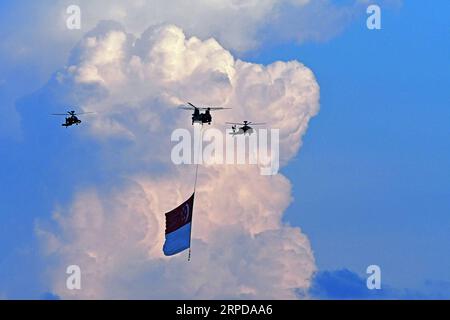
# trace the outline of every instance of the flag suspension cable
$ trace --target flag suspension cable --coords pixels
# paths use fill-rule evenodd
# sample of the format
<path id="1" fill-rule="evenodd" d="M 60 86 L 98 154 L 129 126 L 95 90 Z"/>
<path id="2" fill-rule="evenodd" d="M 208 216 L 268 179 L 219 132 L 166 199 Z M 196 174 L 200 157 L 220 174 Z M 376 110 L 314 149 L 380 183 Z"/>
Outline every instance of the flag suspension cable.
<path id="1" fill-rule="evenodd" d="M 191 261 L 191 252 L 192 232 L 193 216 L 191 221 L 190 238 L 190 244 L 188 254 L 188 261 Z M 196 166 L 195 174 L 194 191 L 194 195 L 196 191 L 196 187 L 198 178 L 198 173 L 199 163 L 197 163 Z M 192 209 L 193 211 L 193 208 Z"/>
<path id="2" fill-rule="evenodd" d="M 195 172 L 194 189 L 194 195 L 196 191 L 196 189 L 198 178 L 198 172 L 200 161 L 200 156 L 202 140 L 201 138 L 202 134 L 202 127 L 200 128 L 199 139 L 199 144 L 197 150 L 197 157 L 193 158 L 197 160 Z M 188 254 L 188 261 L 192 260 L 191 259 L 191 242 L 190 244 Z M 192 240 L 192 231 L 193 217 L 192 217 L 190 233 L 190 243 Z M 194 134 L 195 137 L 195 132 Z M 195 201 L 194 204 L 195 206 Z M 194 130 L 195 131 L 195 127 Z"/>
<path id="3" fill-rule="evenodd" d="M 194 193 L 196 192 L 196 188 L 198 179 L 198 173 L 199 165 L 197 162 L 196 166 L 195 175 L 194 189 Z"/>

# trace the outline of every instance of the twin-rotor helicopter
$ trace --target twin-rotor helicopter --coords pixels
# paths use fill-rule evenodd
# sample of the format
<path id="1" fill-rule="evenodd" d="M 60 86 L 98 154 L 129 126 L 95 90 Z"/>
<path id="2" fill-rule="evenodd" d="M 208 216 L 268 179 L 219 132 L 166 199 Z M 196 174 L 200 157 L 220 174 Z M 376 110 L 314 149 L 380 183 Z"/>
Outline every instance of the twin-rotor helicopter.
<path id="1" fill-rule="evenodd" d="M 214 107 L 196 107 L 196 106 L 189 102 L 188 103 L 189 106 L 180 106 L 179 109 L 188 110 L 192 110 L 194 111 L 192 115 L 192 124 L 196 123 L 203 124 L 201 125 L 206 124 L 211 125 L 212 119 L 211 111 L 223 110 L 227 109 L 231 109 L 232 108 Z M 200 112 L 202 111 L 206 111 L 204 113 Z"/>

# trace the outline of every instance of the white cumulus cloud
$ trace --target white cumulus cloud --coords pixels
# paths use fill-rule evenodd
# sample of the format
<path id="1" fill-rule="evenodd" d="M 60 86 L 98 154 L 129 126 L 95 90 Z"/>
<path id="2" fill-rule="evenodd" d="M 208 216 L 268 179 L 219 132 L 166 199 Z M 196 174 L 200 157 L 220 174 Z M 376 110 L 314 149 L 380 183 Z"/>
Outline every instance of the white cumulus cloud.
<path id="1" fill-rule="evenodd" d="M 170 165 L 170 132 L 177 127 L 191 128 L 190 114 L 175 107 L 185 101 L 231 107 L 232 111 L 222 111 L 214 114 L 213 126 L 223 130 L 225 121 L 251 120 L 267 122 L 270 127 L 280 129 L 280 150 L 282 163 L 287 163 L 298 151 L 310 118 L 317 114 L 319 107 L 319 87 L 311 70 L 297 61 L 279 62 L 266 66 L 249 63 L 236 59 L 214 39 L 201 40 L 195 37 L 187 37 L 181 29 L 173 25 L 153 26 L 137 38 L 116 23 L 108 22 L 100 25 L 86 36 L 74 50 L 66 68 L 60 71 L 43 91 L 51 92 L 51 97 L 63 104 L 69 102 L 102 115 L 91 117 L 83 123 L 87 130 L 78 132 L 82 141 L 95 140 L 101 146 L 96 152 L 120 183 L 105 187 L 91 182 L 91 187 L 75 193 L 72 203 L 55 208 L 53 222 L 39 221 L 37 230 L 49 261 L 48 275 L 54 292 L 65 298 L 297 298 L 296 291 L 308 289 L 315 268 L 314 258 L 308 239 L 301 231 L 282 222 L 283 212 L 291 202 L 291 184 L 285 176 L 261 176 L 258 167 L 249 165 L 213 165 L 200 167 L 194 215 L 193 236 L 193 260 L 187 263 L 185 254 L 170 258 L 161 255 L 164 236 L 164 214 L 189 197 L 192 192 L 194 167 Z M 80 265 L 83 277 L 82 291 L 68 291 L 65 287 L 65 268 L 72 264 Z"/>

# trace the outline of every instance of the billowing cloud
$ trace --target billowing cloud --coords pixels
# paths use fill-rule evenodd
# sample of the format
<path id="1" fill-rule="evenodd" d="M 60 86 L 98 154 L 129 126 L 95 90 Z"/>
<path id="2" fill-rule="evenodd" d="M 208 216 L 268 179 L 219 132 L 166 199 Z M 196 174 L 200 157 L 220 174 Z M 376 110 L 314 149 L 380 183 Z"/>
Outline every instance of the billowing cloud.
<path id="1" fill-rule="evenodd" d="M 313 256 L 307 238 L 296 228 L 279 225 L 280 206 L 286 205 L 286 195 L 263 197 L 260 190 L 255 196 L 254 186 L 249 183 L 236 189 L 229 180 L 229 196 L 224 197 L 222 193 L 226 187 L 208 186 L 209 173 L 202 176 L 203 185 L 197 194 L 193 232 L 192 261 L 187 263 L 185 254 L 170 258 L 163 257 L 161 250 L 164 237 L 164 218 L 163 213 L 182 201 L 184 196 L 192 191 L 187 184 L 182 182 L 183 175 L 161 180 L 145 179 L 141 182 L 130 182 L 122 189 L 102 194 L 94 190 L 88 190 L 79 194 L 69 208 L 55 211 L 55 219 L 58 223 L 58 230 L 53 233 L 39 229 L 38 233 L 46 242 L 47 254 L 58 258 L 50 273 L 53 284 L 53 291 L 64 298 L 205 298 L 295 298 L 295 288 L 308 288 L 312 273 L 315 269 Z M 82 267 L 82 291 L 68 291 L 65 286 L 65 267 L 74 263 Z M 228 179 L 240 179 L 234 172 L 224 175 L 214 172 L 219 176 L 214 184 L 224 183 Z M 278 177 L 271 185 L 287 191 L 288 185 L 284 178 Z M 267 192 L 269 182 L 259 187 Z"/>
<path id="2" fill-rule="evenodd" d="M 4 115 L 8 120 L 0 129 L 0 136 L 14 136 L 19 134 L 19 118 L 14 109 L 15 100 L 33 91 L 42 86 L 54 70 L 62 66 L 75 43 L 80 40 L 87 31 L 94 28 L 100 20 L 114 20 L 124 25 L 129 32 L 137 36 L 141 34 L 148 26 L 169 23 L 178 25 L 191 35 L 195 35 L 202 39 L 215 38 L 228 49 L 240 54 L 257 48 L 262 44 L 290 41 L 302 42 L 326 40 L 340 33 L 355 18 L 365 14 L 368 0 L 356 0 L 340 3 L 330 0 L 216 0 L 212 1 L 198 0 L 191 1 L 175 0 L 170 1 L 152 0 L 99 0 L 95 1 L 79 0 L 44 0 L 34 3 L 23 0 L 18 1 L 0 13 L 2 38 L 0 45 L 0 70 L 4 78 Z M 66 11 L 70 5 L 79 5 L 81 10 L 81 30 L 69 30 L 65 24 L 69 16 Z M 386 0 L 378 2 L 384 6 L 401 3 L 401 0 Z M 85 69 L 85 76 L 96 77 L 92 70 Z M 27 74 L 27 77 L 16 77 L 20 74 Z M 0 98 L 3 91 L 0 86 Z"/>
<path id="3" fill-rule="evenodd" d="M 187 112 L 176 110 L 176 106 L 187 101 L 205 105 L 217 105 L 232 108 L 232 111 L 221 111 L 214 114 L 216 126 L 223 128 L 226 121 L 240 121 L 244 119 L 270 123 L 270 127 L 281 129 L 281 155 L 284 163 L 296 154 L 301 143 L 301 136 L 305 133 L 309 120 L 318 110 L 319 88 L 312 72 L 303 65 L 295 61 L 287 62 L 276 62 L 266 67 L 237 60 L 214 39 L 202 41 L 195 37 L 187 38 L 179 27 L 164 25 L 150 28 L 138 40 L 115 23 L 102 23 L 80 43 L 74 51 L 76 55 L 64 71 L 57 73 L 55 78 L 58 88 L 53 98 L 70 105 L 81 105 L 84 111 L 94 111 L 102 115 L 89 121 L 89 131 L 95 139 L 125 139 L 129 142 L 130 152 L 137 153 L 136 159 L 154 160 L 160 154 L 166 162 L 167 144 L 156 143 L 164 136 L 169 136 L 173 129 L 188 126 L 190 117 Z"/>
<path id="4" fill-rule="evenodd" d="M 280 128 L 280 150 L 282 163 L 287 163 L 298 151 L 309 121 L 319 110 L 319 87 L 312 72 L 298 61 L 278 62 L 265 66 L 237 60 L 214 39 L 201 40 L 195 37 L 187 37 L 180 28 L 169 24 L 152 27 L 138 37 L 128 33 L 118 24 L 106 21 L 88 34 L 73 51 L 69 62 L 40 92 L 41 96 L 52 100 L 48 111 L 61 111 L 65 104 L 79 105 L 83 110 L 97 112 L 98 116 L 93 116 L 83 123 L 87 130 L 77 131 L 81 142 L 95 141 L 99 148 L 83 157 L 102 157 L 102 167 L 108 167 L 116 182 L 108 186 L 92 183 L 75 194 L 72 203 L 55 207 L 53 223 L 41 220 L 36 227 L 49 261 L 48 276 L 53 285 L 50 289 L 61 298 L 296 298 L 296 291 L 307 289 L 315 269 L 314 257 L 307 237 L 300 230 L 282 222 L 282 214 L 291 202 L 291 185 L 284 176 L 262 176 L 256 165 L 209 165 L 200 167 L 195 205 L 193 235 L 193 260 L 188 263 L 184 254 L 170 258 L 163 256 L 161 250 L 164 238 L 164 213 L 186 199 L 193 192 L 194 166 L 173 166 L 170 161 L 170 132 L 179 127 L 191 128 L 190 114 L 175 107 L 184 101 L 233 107 L 232 111 L 216 112 L 213 125 L 223 131 L 225 121 L 251 120 L 267 122 L 271 128 Z M 67 291 L 65 268 L 72 264 L 80 265 L 83 276 L 83 290 Z"/>
<path id="5" fill-rule="evenodd" d="M 91 27 L 96 24 L 99 19 L 109 19 L 121 22 L 133 33 L 138 34 L 147 28 L 150 23 L 158 24 L 160 23 L 175 22 L 190 34 L 195 34 L 202 38 L 214 37 L 220 40 L 227 47 L 239 50 L 247 49 L 255 46 L 257 42 L 256 35 L 260 26 L 264 24 L 269 15 L 273 15 L 280 3 L 292 3 L 299 7 L 307 4 L 310 0 L 299 0 L 295 1 L 287 0 L 278 1 L 274 0 L 238 0 L 224 0 L 212 1 L 196 0 L 188 2 L 179 0 L 171 1 L 146 1 L 134 0 L 125 2 L 121 1 L 101 1 L 96 2 L 86 1 L 80 1 L 79 4 L 86 16 L 85 22 L 87 28 Z"/>
<path id="6" fill-rule="evenodd" d="M 83 14 L 84 28 L 89 29 L 96 25 L 99 20 L 112 20 L 120 22 L 133 34 L 141 34 L 150 24 L 175 23 L 181 27 L 189 34 L 196 35 L 203 39 L 213 37 L 217 39 L 226 47 L 236 51 L 245 51 L 259 46 L 261 41 L 275 41 L 294 39 L 299 42 L 326 40 L 337 34 L 342 30 L 359 14 L 365 14 L 365 10 L 370 3 L 366 0 L 353 0 L 342 3 L 331 0 L 217 0 L 213 1 L 193 0 L 188 2 L 181 0 L 164 1 L 158 0 L 132 0 L 128 1 L 114 0 L 102 0 L 94 1 L 80 0 L 76 1 L 60 0 L 55 8 L 65 8 L 69 5 L 76 4 L 80 6 Z M 382 6 L 392 6 L 401 4 L 401 0 L 383 0 L 378 2 Z"/>

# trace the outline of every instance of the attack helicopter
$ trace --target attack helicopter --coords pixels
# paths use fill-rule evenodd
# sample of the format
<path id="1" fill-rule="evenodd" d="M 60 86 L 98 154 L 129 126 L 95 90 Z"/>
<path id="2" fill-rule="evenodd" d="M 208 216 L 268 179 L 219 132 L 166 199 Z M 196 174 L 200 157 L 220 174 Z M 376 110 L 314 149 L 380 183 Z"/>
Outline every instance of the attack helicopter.
<path id="1" fill-rule="evenodd" d="M 66 122 L 61 125 L 67 128 L 73 125 L 77 125 L 81 124 L 81 120 L 76 116 L 88 114 L 93 114 L 93 112 L 89 112 L 77 113 L 74 111 L 68 111 L 67 113 L 63 114 L 53 114 L 51 115 L 60 116 L 66 116 L 65 121 Z"/>
<path id="2" fill-rule="evenodd" d="M 228 122 L 225 124 L 232 125 L 232 132 L 229 133 L 234 136 L 237 135 L 243 135 L 247 134 L 250 135 L 254 132 L 254 129 L 249 125 L 255 126 L 260 125 L 264 125 L 267 123 L 255 123 L 248 121 L 243 121 L 243 123 L 240 123 Z"/>

